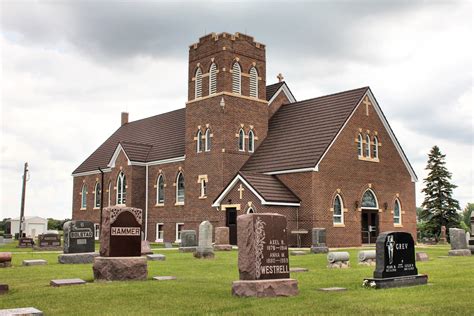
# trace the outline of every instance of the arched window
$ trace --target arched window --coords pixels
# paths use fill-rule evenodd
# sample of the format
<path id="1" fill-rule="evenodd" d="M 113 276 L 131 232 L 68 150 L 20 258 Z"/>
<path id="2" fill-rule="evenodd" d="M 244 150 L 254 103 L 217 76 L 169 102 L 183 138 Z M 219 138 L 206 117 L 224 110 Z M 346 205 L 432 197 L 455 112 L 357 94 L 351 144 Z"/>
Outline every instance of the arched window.
<path id="1" fill-rule="evenodd" d="M 251 214 L 254 213 L 254 209 L 251 207 L 249 207 L 247 211 L 247 214 Z"/>
<path id="2" fill-rule="evenodd" d="M 101 202 L 101 186 L 99 182 L 97 182 L 95 186 L 94 193 L 94 207 L 96 208 L 100 208 Z"/>
<path id="3" fill-rule="evenodd" d="M 211 130 L 208 128 L 205 133 L 205 151 L 207 152 L 211 150 Z"/>
<path id="4" fill-rule="evenodd" d="M 116 204 L 118 205 L 122 204 L 125 205 L 126 203 L 126 177 L 124 173 L 122 172 L 119 173 L 117 180 L 117 193 Z"/>
<path id="5" fill-rule="evenodd" d="M 202 134 L 201 130 L 198 130 L 196 137 L 197 139 L 197 145 L 196 149 L 198 153 L 201 152 L 202 152 Z"/>
<path id="6" fill-rule="evenodd" d="M 248 136 L 248 151 L 250 152 L 254 152 L 254 143 L 255 139 L 253 130 L 250 130 Z"/>
<path id="7" fill-rule="evenodd" d="M 258 96 L 258 75 L 257 71 L 255 67 L 252 67 L 250 70 L 250 96 L 253 97 L 257 98 Z"/>
<path id="8" fill-rule="evenodd" d="M 108 188 L 108 205 L 110 208 L 111 204 L 111 197 L 112 185 L 111 181 L 109 181 Z"/>
<path id="9" fill-rule="evenodd" d="M 195 98 L 198 98 L 202 96 L 202 72 L 200 67 L 198 67 L 195 74 Z"/>
<path id="10" fill-rule="evenodd" d="M 235 62 L 232 67 L 232 92 L 234 93 L 241 94 L 241 68 L 238 62 Z"/>
<path id="11" fill-rule="evenodd" d="M 373 151 L 372 149 L 373 154 L 373 158 L 378 158 L 378 140 L 377 136 L 374 136 L 373 141 Z"/>
<path id="12" fill-rule="evenodd" d="M 164 178 L 162 174 L 160 174 L 157 180 L 157 185 L 156 183 L 157 189 L 157 204 L 164 204 L 165 195 L 164 188 Z"/>
<path id="13" fill-rule="evenodd" d="M 209 70 L 209 95 L 214 94 L 217 92 L 217 67 L 215 63 L 212 63 Z"/>
<path id="14" fill-rule="evenodd" d="M 243 129 L 240 129 L 239 133 L 239 137 L 238 144 L 239 151 L 245 151 L 245 133 Z"/>
<path id="15" fill-rule="evenodd" d="M 361 204 L 362 208 L 365 208 L 378 209 L 378 203 L 376 197 L 374 193 L 371 189 L 367 189 L 369 190 L 366 190 L 362 198 L 362 202 Z"/>
<path id="16" fill-rule="evenodd" d="M 371 154 L 370 156 L 370 145 L 371 141 L 370 140 L 370 136 L 368 135 L 366 135 L 366 139 L 365 156 L 369 158 L 370 158 Z"/>
<path id="17" fill-rule="evenodd" d="M 395 202 L 394 206 L 394 210 L 393 214 L 394 224 L 401 224 L 401 208 L 400 203 L 398 199 L 396 199 Z"/>
<path id="18" fill-rule="evenodd" d="M 333 203 L 333 223 L 336 224 L 343 224 L 344 222 L 343 204 L 342 199 L 340 196 L 341 195 L 336 195 L 336 196 Z"/>
<path id="19" fill-rule="evenodd" d="M 358 135 L 357 148 L 358 156 L 361 157 L 363 156 L 363 144 L 362 135 L 360 134 Z"/>
<path id="20" fill-rule="evenodd" d="M 185 186 L 184 177 L 182 173 L 183 172 L 179 172 L 176 179 L 176 203 L 178 203 L 183 204 L 185 200 Z"/>
<path id="21" fill-rule="evenodd" d="M 81 192 L 81 209 L 86 209 L 87 205 L 87 189 L 85 184 L 84 183 Z"/>

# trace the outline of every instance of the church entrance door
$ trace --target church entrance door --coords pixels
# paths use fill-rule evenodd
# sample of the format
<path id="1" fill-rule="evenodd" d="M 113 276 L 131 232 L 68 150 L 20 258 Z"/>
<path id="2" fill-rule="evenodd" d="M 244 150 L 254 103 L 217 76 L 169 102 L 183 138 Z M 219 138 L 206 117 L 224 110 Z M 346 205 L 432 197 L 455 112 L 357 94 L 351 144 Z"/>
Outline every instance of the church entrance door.
<path id="1" fill-rule="evenodd" d="M 230 208 L 226 208 L 226 226 L 229 227 L 229 241 L 231 245 L 237 245 L 237 209 L 234 207 Z"/>
<path id="2" fill-rule="evenodd" d="M 362 235 L 362 244 L 371 244 L 376 242 L 377 237 L 379 233 L 379 216 L 377 210 L 368 210 L 362 209 L 362 220 L 361 218 L 362 227 L 361 231 Z"/>

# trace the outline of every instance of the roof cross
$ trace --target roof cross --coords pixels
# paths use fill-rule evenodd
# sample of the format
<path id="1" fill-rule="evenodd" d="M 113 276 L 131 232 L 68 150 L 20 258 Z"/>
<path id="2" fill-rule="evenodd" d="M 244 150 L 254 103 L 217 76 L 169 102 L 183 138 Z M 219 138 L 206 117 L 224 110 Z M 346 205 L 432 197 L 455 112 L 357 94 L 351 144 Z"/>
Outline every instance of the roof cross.
<path id="1" fill-rule="evenodd" d="M 281 82 L 282 82 L 284 78 L 282 74 L 280 72 L 277 77 L 278 81 Z"/>
<path id="2" fill-rule="evenodd" d="M 363 103 L 366 107 L 366 114 L 368 117 L 369 113 L 369 105 L 371 105 L 370 101 L 369 100 L 368 96 L 367 95 L 364 99 Z"/>

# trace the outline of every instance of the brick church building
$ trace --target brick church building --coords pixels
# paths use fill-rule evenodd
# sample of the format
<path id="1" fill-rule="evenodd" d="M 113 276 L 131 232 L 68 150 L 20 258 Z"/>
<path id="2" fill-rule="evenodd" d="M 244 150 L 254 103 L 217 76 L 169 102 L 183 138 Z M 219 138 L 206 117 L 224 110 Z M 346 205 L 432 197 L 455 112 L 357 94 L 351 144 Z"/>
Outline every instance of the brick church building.
<path id="1" fill-rule="evenodd" d="M 416 175 L 387 121 L 370 88 L 365 87 L 297 102 L 285 81 L 266 85 L 266 67 L 265 46 L 244 34 L 213 33 L 203 37 L 189 48 L 188 100 L 184 108 L 128 123 L 128 113 L 122 113 L 122 125 L 73 172 L 73 219 L 92 220 L 99 230 L 101 206 L 121 204 L 143 209 L 146 215 L 144 223 L 145 238 L 150 241 L 178 242 L 183 229 L 197 229 L 200 222 L 208 219 L 214 227 L 229 226 L 231 243 L 236 244 L 236 216 L 247 213 L 275 212 L 287 216 L 289 241 L 295 245 L 299 237 L 302 245 L 310 246 L 312 227 L 325 227 L 328 246 L 359 246 L 364 243 L 374 243 L 378 232 L 393 230 L 409 231 L 416 238 L 415 186 Z"/>

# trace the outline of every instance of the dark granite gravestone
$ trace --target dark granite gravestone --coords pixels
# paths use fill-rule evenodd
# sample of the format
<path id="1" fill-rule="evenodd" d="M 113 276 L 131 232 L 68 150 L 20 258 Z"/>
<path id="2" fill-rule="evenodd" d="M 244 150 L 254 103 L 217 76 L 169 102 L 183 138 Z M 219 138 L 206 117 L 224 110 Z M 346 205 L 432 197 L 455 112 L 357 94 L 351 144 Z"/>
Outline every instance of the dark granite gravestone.
<path id="1" fill-rule="evenodd" d="M 180 244 L 179 251 L 184 252 L 194 252 L 196 249 L 198 245 L 197 237 L 196 235 L 196 231 L 194 230 L 182 230 L 181 233 L 180 237 L 181 241 Z"/>
<path id="2" fill-rule="evenodd" d="M 141 242 L 143 215 L 143 210 L 124 206 L 115 206 L 103 208 L 102 219 L 102 226 L 100 240 L 100 256 L 94 259 L 93 270 L 95 280 L 113 281 L 124 280 L 146 280 L 147 276 L 147 261 L 146 257 L 141 257 Z"/>
<path id="3" fill-rule="evenodd" d="M 103 227 L 101 231 L 101 240 L 100 255 L 107 257 L 120 257 L 141 256 L 141 242 L 142 220 L 142 210 L 140 209 L 128 207 L 111 207 L 109 208 L 104 208 L 103 221 Z"/>
<path id="4" fill-rule="evenodd" d="M 379 235 L 376 242 L 376 268 L 374 272 L 374 278 L 364 279 L 364 285 L 377 288 L 387 288 L 427 284 L 428 275 L 419 275 L 416 266 L 414 241 L 410 233 L 406 232 L 384 232 Z"/>
<path id="5" fill-rule="evenodd" d="M 49 248 L 47 249 L 53 248 L 57 248 L 61 247 L 61 239 L 59 234 L 50 233 L 46 233 L 44 234 L 40 234 L 38 237 L 38 244 L 39 248 Z"/>
<path id="6" fill-rule="evenodd" d="M 63 226 L 64 236 L 64 254 L 73 253 L 87 253 L 95 251 L 94 228 L 94 223 L 87 221 L 70 221 L 66 222 Z"/>
<path id="7" fill-rule="evenodd" d="M 287 236 L 287 225 L 285 216 L 279 214 L 267 213 L 253 213 L 239 216 L 237 220 L 238 234 L 238 246 L 239 250 L 238 261 L 240 280 L 233 282 L 232 291 L 233 295 L 240 296 L 254 296 L 258 297 L 281 296 L 293 296 L 298 294 L 298 284 L 296 280 L 290 278 Z"/>
<path id="8" fill-rule="evenodd" d="M 24 248 L 33 247 L 34 245 L 34 240 L 31 238 L 23 237 L 19 239 L 19 242 L 18 247 L 20 248 Z"/>
<path id="9" fill-rule="evenodd" d="M 326 245 L 326 229 L 324 228 L 313 228 L 312 231 L 312 243 L 311 252 L 316 253 L 328 253 L 328 248 Z"/>

